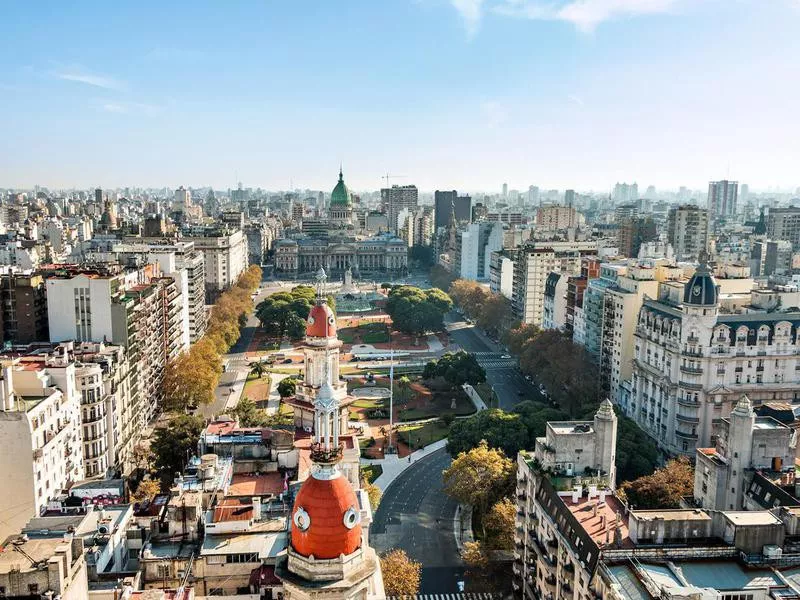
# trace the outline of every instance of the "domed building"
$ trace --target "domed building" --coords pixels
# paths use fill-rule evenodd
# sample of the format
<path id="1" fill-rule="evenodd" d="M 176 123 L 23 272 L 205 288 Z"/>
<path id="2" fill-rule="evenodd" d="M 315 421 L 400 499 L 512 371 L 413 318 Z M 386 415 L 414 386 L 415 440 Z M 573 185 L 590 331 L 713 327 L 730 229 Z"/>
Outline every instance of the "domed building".
<path id="1" fill-rule="evenodd" d="M 335 224 L 342 226 L 352 226 L 353 222 L 353 206 L 351 194 L 343 180 L 343 174 L 340 166 L 339 179 L 331 194 L 331 198 L 329 208 L 329 219 Z"/>
<path id="2" fill-rule="evenodd" d="M 324 290 L 325 275 L 323 270 L 318 276 L 317 301 L 310 311 L 306 333 L 306 377 L 301 394 L 313 404 L 313 435 L 310 454 L 312 465 L 310 476 L 302 483 L 291 510 L 289 545 L 278 561 L 275 572 L 284 585 L 284 600 L 382 600 L 385 596 L 380 565 L 376 552 L 368 545 L 368 523 L 372 516 L 367 495 L 343 473 L 341 467 L 344 445 L 341 439 L 347 430 L 347 420 L 341 405 L 347 397 L 346 383 L 338 381 L 338 352 L 341 344 L 336 335 L 336 318 L 325 299 Z"/>

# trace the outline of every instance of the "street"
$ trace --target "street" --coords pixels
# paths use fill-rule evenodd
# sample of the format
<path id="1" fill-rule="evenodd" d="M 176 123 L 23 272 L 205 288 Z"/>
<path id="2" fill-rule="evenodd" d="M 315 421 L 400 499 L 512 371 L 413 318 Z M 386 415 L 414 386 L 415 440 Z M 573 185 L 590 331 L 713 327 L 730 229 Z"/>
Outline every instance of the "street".
<path id="1" fill-rule="evenodd" d="M 402 549 L 413 559 L 422 564 L 420 594 L 437 594 L 458 592 L 457 582 L 464 578 L 464 567 L 457 550 L 454 532 L 454 519 L 457 503 L 444 493 L 441 473 L 452 461 L 446 450 L 441 449 L 409 466 L 387 489 L 376 513 L 370 531 L 371 543 L 379 554 L 394 548 Z"/>
<path id="2" fill-rule="evenodd" d="M 526 380 L 517 366 L 515 359 L 503 359 L 504 351 L 502 347 L 488 339 L 480 330 L 465 321 L 453 311 L 448 317 L 447 327 L 453 341 L 466 351 L 475 354 L 479 363 L 486 371 L 487 383 L 492 386 L 498 398 L 498 407 L 504 410 L 510 410 L 518 403 L 526 399 L 544 400 L 538 388 Z"/>

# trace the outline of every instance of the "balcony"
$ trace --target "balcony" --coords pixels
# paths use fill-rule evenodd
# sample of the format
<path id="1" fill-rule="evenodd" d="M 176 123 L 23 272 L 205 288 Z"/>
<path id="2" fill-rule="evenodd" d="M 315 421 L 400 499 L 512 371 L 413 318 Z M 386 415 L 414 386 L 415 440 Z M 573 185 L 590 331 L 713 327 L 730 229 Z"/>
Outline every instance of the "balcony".
<path id="1" fill-rule="evenodd" d="M 700 404 L 698 400 L 695 400 L 691 398 L 685 398 L 679 396 L 677 399 L 677 403 L 680 405 L 692 407 L 699 407 Z"/>
<path id="2" fill-rule="evenodd" d="M 684 365 L 680 365 L 680 371 L 687 374 L 696 375 L 700 375 L 703 373 L 703 369 Z"/>
<path id="3" fill-rule="evenodd" d="M 698 435 L 696 433 L 686 432 L 678 430 L 675 431 L 675 432 L 677 436 L 682 438 L 685 439 L 696 441 L 698 439 Z"/>
<path id="4" fill-rule="evenodd" d="M 700 340 L 699 339 L 696 335 L 692 334 L 690 334 L 687 338 L 687 342 L 691 344 L 692 343 L 699 343 Z"/>
<path id="5" fill-rule="evenodd" d="M 697 424 L 699 423 L 699 418 L 692 416 L 683 415 L 679 413 L 676 415 L 676 419 L 679 421 L 688 423 Z"/>
<path id="6" fill-rule="evenodd" d="M 702 350 L 685 348 L 681 353 L 683 356 L 694 357 L 702 357 L 703 355 Z"/>
<path id="7" fill-rule="evenodd" d="M 557 578 L 553 575 L 547 575 L 544 579 L 544 581 L 545 585 L 551 587 L 555 587 L 557 583 Z"/>
<path id="8" fill-rule="evenodd" d="M 682 381 L 682 380 L 678 382 L 680 387 L 691 390 L 699 391 L 703 389 L 703 385 L 699 383 L 690 382 Z"/>

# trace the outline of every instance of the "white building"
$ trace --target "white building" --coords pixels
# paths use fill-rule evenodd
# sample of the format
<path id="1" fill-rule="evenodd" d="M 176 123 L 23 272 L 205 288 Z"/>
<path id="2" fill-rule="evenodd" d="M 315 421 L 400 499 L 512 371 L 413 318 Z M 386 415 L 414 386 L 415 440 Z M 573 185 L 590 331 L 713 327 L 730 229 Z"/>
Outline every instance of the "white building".
<path id="1" fill-rule="evenodd" d="M 490 285 L 490 290 L 494 293 L 499 293 L 509 299 L 512 298 L 514 267 L 514 262 L 507 252 L 501 250 L 492 252 L 490 256 L 490 267 L 489 271 Z"/>
<path id="2" fill-rule="evenodd" d="M 567 301 L 566 297 L 567 293 L 567 289 L 568 275 L 554 272 L 549 274 L 545 286 L 542 327 L 545 329 L 554 329 L 563 330 L 566 323 Z"/>
<path id="3" fill-rule="evenodd" d="M 480 222 L 467 225 L 464 229 L 457 232 L 456 243 L 456 262 L 457 276 L 463 279 L 474 280 L 489 280 L 491 257 L 492 252 L 502 249 L 503 245 L 503 230 L 502 223 Z"/>
<path id="4" fill-rule="evenodd" d="M 233 285 L 248 266 L 248 247 L 247 240 L 242 231 L 237 229 L 232 231 L 222 230 L 209 230 L 202 236 L 187 237 L 183 240 L 194 242 L 195 248 L 203 253 L 206 290 L 206 300 L 210 301 L 216 298 L 220 293 Z"/>
<path id="5" fill-rule="evenodd" d="M 767 400 L 797 401 L 800 396 L 800 338 L 797 334 L 800 318 L 798 312 L 735 311 L 737 296 L 751 297 L 748 293 L 722 294 L 707 265 L 701 264 L 688 283 L 666 282 L 661 284 L 657 300 L 645 300 L 639 314 L 635 332 L 631 395 L 623 408 L 667 453 L 695 455 L 695 449 L 713 447 L 719 435 L 719 425 L 745 393 L 756 406 Z"/>
<path id="6" fill-rule="evenodd" d="M 40 515 L 50 501 L 61 494 L 63 490 L 84 477 L 80 422 L 80 396 L 77 389 L 74 364 L 66 367 L 57 379 L 47 368 L 27 368 L 21 365 L 5 362 L 3 368 L 0 389 L 0 437 L 7 449 L 0 454 L 0 470 L 4 478 L 3 490 L 0 494 L 0 539 L 21 529 L 31 517 Z"/>

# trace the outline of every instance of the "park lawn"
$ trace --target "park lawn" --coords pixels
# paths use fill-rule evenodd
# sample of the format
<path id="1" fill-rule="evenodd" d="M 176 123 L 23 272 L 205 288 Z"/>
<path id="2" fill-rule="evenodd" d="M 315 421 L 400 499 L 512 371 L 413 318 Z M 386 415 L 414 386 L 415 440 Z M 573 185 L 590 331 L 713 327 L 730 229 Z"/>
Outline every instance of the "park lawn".
<path id="1" fill-rule="evenodd" d="M 361 478 L 371 484 L 382 474 L 382 465 L 367 465 L 361 466 Z"/>
<path id="2" fill-rule="evenodd" d="M 356 408 L 368 409 L 383 408 L 389 404 L 387 399 L 384 403 L 384 399 L 376 398 L 360 398 L 352 403 L 351 407 L 352 406 Z"/>
<path id="3" fill-rule="evenodd" d="M 267 374 L 260 378 L 252 374 L 249 374 L 245 383 L 242 394 L 243 397 L 247 397 L 254 401 L 259 401 L 268 399 L 271 382 L 269 375 Z"/>
<path id="4" fill-rule="evenodd" d="M 387 343 L 390 341 L 390 337 L 388 331 L 377 331 L 373 332 L 369 332 L 362 335 L 362 343 L 367 344 L 383 343 Z"/>
<path id="5" fill-rule="evenodd" d="M 279 405 L 279 407 L 278 414 L 282 415 L 286 415 L 288 416 L 293 415 L 293 408 L 289 405 L 282 401 L 281 401 Z"/>
<path id="6" fill-rule="evenodd" d="M 417 449 L 446 438 L 449 432 L 449 427 L 438 419 L 421 424 L 402 426 L 399 427 L 397 433 L 398 439 L 413 449 Z"/>
<path id="7" fill-rule="evenodd" d="M 466 396 L 460 395 L 456 399 L 456 409 L 451 409 L 451 400 L 445 397 L 439 396 L 434 400 L 422 406 L 414 408 L 400 410 L 399 417 L 401 421 L 411 421 L 437 417 L 447 414 L 452 414 L 458 416 L 464 416 L 473 414 L 476 410 L 473 404 Z"/>

